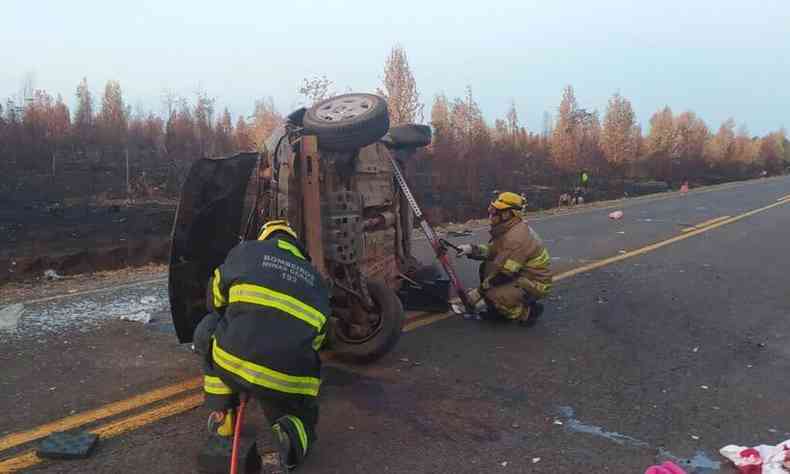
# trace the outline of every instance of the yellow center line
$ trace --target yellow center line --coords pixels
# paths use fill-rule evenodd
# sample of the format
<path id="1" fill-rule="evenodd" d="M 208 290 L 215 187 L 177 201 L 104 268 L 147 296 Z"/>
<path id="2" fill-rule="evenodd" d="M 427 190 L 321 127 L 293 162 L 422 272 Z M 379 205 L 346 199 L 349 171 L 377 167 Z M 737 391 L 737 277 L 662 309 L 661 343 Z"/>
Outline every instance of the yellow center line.
<path id="1" fill-rule="evenodd" d="M 409 332 L 421 327 L 446 319 L 454 315 L 453 313 L 440 313 L 427 317 L 423 317 L 416 319 L 410 321 L 404 325 L 403 332 Z"/>
<path id="2" fill-rule="evenodd" d="M 36 427 L 27 431 L 10 434 L 0 439 L 0 452 L 46 436 L 55 431 L 64 431 L 131 410 L 202 386 L 202 378 L 199 377 L 157 389 L 123 400 L 105 405 L 100 408 L 77 414 Z"/>
<path id="3" fill-rule="evenodd" d="M 682 229 L 681 232 L 685 233 L 694 230 L 711 225 L 729 218 L 732 216 L 721 216 L 720 217 L 711 219 L 695 225 L 687 227 Z"/>
<path id="4" fill-rule="evenodd" d="M 789 203 L 789 200 L 774 203 L 718 222 L 708 226 L 692 230 L 674 237 L 630 251 L 570 270 L 554 276 L 554 281 L 560 281 L 575 275 L 593 270 L 599 268 L 630 258 L 648 253 L 669 245 L 735 222 L 778 206 Z"/>
<path id="5" fill-rule="evenodd" d="M 165 418 L 188 411 L 197 407 L 203 403 L 203 394 L 196 394 L 135 415 L 111 422 L 89 431 L 98 435 L 102 439 L 109 439 L 150 424 Z M 16 456 L 0 461 L 0 473 L 16 472 L 46 461 L 36 455 L 34 450 L 30 450 Z"/>

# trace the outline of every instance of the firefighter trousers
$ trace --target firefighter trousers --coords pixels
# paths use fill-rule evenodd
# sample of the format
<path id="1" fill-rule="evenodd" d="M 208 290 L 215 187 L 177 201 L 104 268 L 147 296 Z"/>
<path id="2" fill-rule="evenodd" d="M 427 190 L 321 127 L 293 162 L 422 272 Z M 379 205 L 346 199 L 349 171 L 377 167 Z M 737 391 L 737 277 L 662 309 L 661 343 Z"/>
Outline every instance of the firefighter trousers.
<path id="1" fill-rule="evenodd" d="M 309 448 L 317 438 L 315 431 L 319 415 L 318 401 L 316 397 L 286 394 L 275 396 L 254 396 L 273 428 L 282 430 L 288 435 L 292 449 L 289 464 L 299 465 L 309 451 Z M 201 357 L 203 362 L 205 407 L 213 411 L 224 411 L 234 409 L 239 406 L 239 391 L 234 381 L 221 379 L 214 367 L 211 352 L 211 339 L 218 325 L 226 324 L 224 318 L 214 312 L 206 315 L 195 330 L 194 339 L 195 350 Z"/>

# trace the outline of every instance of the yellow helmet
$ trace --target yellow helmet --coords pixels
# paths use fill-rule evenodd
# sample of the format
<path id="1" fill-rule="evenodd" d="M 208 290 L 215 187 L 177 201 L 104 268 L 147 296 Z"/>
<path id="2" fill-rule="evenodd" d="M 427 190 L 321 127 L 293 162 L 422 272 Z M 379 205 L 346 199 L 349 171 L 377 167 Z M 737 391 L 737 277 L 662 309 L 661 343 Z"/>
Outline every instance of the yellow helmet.
<path id="1" fill-rule="evenodd" d="M 271 234 L 277 231 L 285 232 L 293 238 L 298 240 L 298 237 L 295 231 L 291 228 L 286 220 L 273 220 L 267 222 L 262 226 L 258 240 L 264 240 L 268 238 Z"/>
<path id="2" fill-rule="evenodd" d="M 490 205 L 496 209 L 500 210 L 513 209 L 521 210 L 524 205 L 524 199 L 518 194 L 511 192 L 502 192 Z"/>

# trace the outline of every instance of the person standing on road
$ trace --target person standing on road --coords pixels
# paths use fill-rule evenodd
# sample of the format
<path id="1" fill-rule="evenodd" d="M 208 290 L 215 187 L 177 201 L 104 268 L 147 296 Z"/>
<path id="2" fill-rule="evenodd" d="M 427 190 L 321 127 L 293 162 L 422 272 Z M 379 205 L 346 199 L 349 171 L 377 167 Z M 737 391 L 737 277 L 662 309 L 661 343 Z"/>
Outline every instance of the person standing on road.
<path id="1" fill-rule="evenodd" d="M 582 170 L 580 174 L 580 186 L 585 189 L 588 187 L 589 181 L 589 175 L 586 170 Z"/>
<path id="2" fill-rule="evenodd" d="M 215 270 L 208 289 L 207 302 L 210 312 L 197 327 L 194 336 L 196 351 L 204 357 L 204 381 L 205 405 L 212 410 L 209 419 L 210 440 L 228 446 L 232 439 L 235 413 L 240 393 L 245 393 L 258 400 L 272 426 L 273 440 L 281 459 L 274 461 L 277 473 L 298 465 L 307 455 L 314 440 L 317 421 L 321 363 L 318 353 L 324 342 L 330 310 L 329 293 L 320 275 L 311 264 L 309 256 L 292 228 L 284 221 L 269 221 L 262 228 L 258 240 L 242 242 L 230 251 L 224 263 Z M 259 437 L 259 454 L 270 455 L 262 452 L 267 442 Z"/>
<path id="3" fill-rule="evenodd" d="M 552 274 L 550 268 L 550 257 L 539 236 L 525 221 L 522 213 L 525 203 L 520 195 L 510 192 L 503 192 L 490 204 L 488 210 L 491 227 L 491 239 L 489 244 L 471 245 L 467 244 L 459 246 L 459 254 L 469 258 L 483 261 L 480 274 L 481 281 L 480 287 L 467 292 L 468 299 L 478 310 L 486 311 L 488 316 L 493 316 L 515 321 L 531 327 L 543 313 L 543 306 L 537 301 L 549 295 L 552 284 Z"/>

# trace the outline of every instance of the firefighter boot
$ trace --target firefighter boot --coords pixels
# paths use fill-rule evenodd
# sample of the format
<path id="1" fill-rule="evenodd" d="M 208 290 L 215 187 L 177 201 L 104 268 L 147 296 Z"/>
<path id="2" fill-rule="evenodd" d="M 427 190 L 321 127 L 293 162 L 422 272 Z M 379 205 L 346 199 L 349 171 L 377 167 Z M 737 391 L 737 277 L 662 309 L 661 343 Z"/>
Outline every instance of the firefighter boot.
<path id="1" fill-rule="evenodd" d="M 210 413 L 207 423 L 207 428 L 210 434 L 222 437 L 232 437 L 234 433 L 234 414 L 233 410 L 228 410 L 226 411 L 214 411 Z"/>
<path id="2" fill-rule="evenodd" d="M 518 320 L 519 324 L 528 327 L 533 327 L 537 323 L 538 319 L 542 316 L 544 309 L 543 305 L 541 303 L 533 301 L 527 307 L 522 315 Z"/>
<path id="3" fill-rule="evenodd" d="M 201 472 L 220 473 L 227 472 L 231 457 L 233 438 L 233 429 L 235 416 L 233 410 L 215 411 L 210 414 L 207 423 L 208 435 L 202 450 L 198 453 L 198 465 Z"/>
<path id="4" fill-rule="evenodd" d="M 288 462 L 290 451 L 290 440 L 287 434 L 281 428 L 279 424 L 274 424 L 270 430 L 262 428 L 259 433 L 256 440 L 257 450 L 261 463 L 260 474 L 287 474 L 291 470 Z"/>

